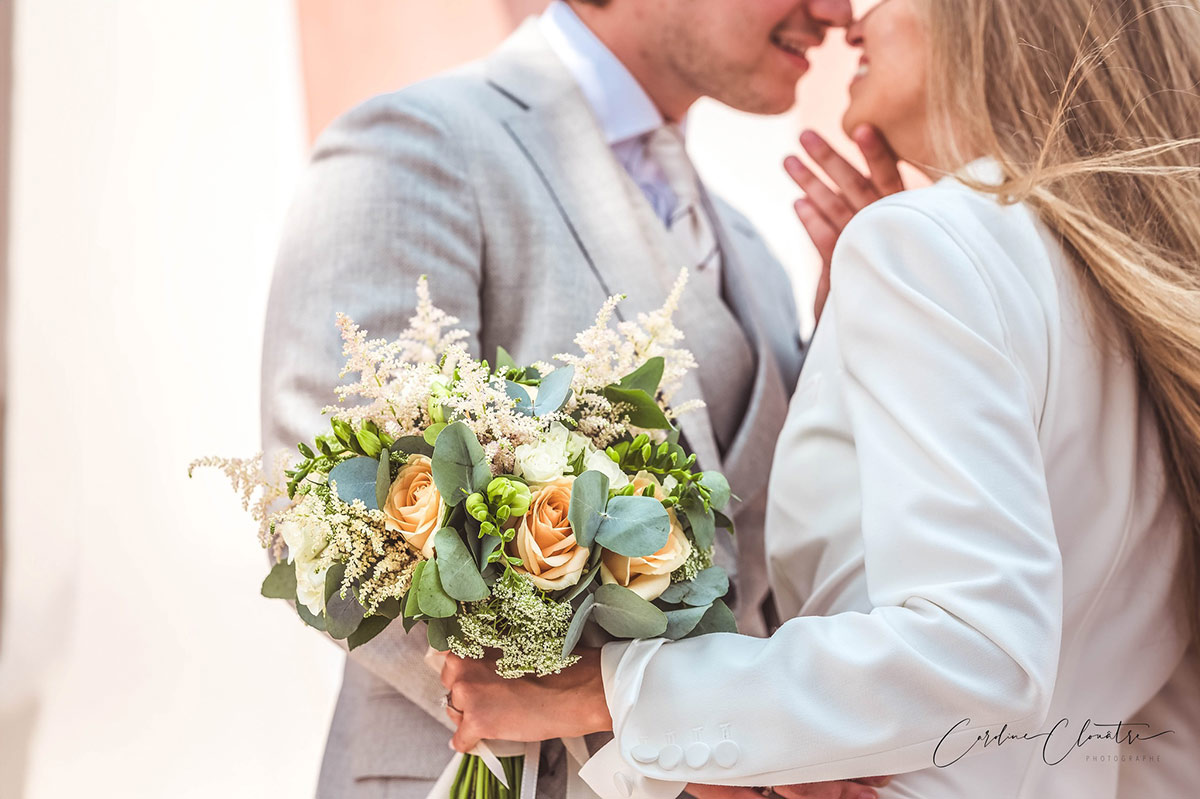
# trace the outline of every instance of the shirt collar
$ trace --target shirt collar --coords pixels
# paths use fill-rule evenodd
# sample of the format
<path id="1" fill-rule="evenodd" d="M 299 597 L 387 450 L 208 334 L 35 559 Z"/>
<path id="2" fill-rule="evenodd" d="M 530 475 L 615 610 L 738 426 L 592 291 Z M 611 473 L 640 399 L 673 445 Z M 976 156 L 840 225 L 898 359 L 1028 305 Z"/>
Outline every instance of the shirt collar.
<path id="1" fill-rule="evenodd" d="M 539 27 L 554 53 L 561 59 L 577 83 L 601 126 L 610 145 L 639 137 L 662 126 L 665 120 L 643 88 L 625 66 L 563 0 L 554 0 L 539 19 Z"/>

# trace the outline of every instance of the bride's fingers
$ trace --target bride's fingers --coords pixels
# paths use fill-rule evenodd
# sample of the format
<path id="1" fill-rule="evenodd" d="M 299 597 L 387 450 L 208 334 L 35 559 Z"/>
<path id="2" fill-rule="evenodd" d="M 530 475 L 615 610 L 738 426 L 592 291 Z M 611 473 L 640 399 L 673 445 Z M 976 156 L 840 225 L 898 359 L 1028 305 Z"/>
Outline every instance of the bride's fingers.
<path id="1" fill-rule="evenodd" d="M 824 264 L 829 264 L 831 260 L 833 251 L 840 232 L 840 228 L 836 228 L 826 219 L 809 199 L 802 198 L 797 200 L 794 206 L 796 213 L 816 248 Z"/>
<path id="2" fill-rule="evenodd" d="M 884 196 L 904 190 L 903 182 L 898 167 L 898 159 L 882 135 L 872 126 L 864 124 L 854 130 L 853 138 L 866 160 L 871 181 L 878 193 Z"/>
<path id="3" fill-rule="evenodd" d="M 872 182 L 839 154 L 818 133 L 808 130 L 801 134 L 800 143 L 809 155 L 835 184 L 854 211 L 860 210 L 876 200 L 881 196 Z"/>
<path id="4" fill-rule="evenodd" d="M 849 223 L 855 212 L 842 196 L 833 191 L 810 169 L 794 156 L 790 156 L 784 160 L 784 166 L 789 175 L 805 193 L 806 197 L 813 202 L 823 216 L 839 230 Z"/>
<path id="5" fill-rule="evenodd" d="M 857 778 L 853 781 L 866 785 L 877 787 L 883 787 L 889 784 L 893 777 L 889 775 L 884 775 L 880 776 Z"/>
<path id="6" fill-rule="evenodd" d="M 847 781 L 833 781 L 829 782 L 774 786 L 773 792 L 786 799 L 877 799 L 878 795 L 875 791 L 856 783 Z"/>

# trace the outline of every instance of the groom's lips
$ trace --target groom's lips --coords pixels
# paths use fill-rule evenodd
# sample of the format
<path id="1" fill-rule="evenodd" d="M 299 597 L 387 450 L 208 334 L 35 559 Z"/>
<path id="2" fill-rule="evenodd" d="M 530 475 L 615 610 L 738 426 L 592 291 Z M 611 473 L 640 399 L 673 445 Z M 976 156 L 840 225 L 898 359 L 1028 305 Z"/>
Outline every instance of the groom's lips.
<path id="1" fill-rule="evenodd" d="M 803 72 L 807 71 L 811 65 L 806 56 L 808 49 L 812 44 L 804 40 L 776 33 L 772 35 L 770 40 L 773 46 L 782 53 L 798 68 Z"/>

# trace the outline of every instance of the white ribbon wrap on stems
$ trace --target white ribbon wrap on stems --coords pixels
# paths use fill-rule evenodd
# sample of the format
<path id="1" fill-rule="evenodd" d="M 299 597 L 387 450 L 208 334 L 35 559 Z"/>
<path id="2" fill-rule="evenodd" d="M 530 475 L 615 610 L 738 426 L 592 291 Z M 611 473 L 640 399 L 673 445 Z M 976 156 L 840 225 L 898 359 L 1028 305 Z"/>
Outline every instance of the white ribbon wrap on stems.
<path id="1" fill-rule="evenodd" d="M 495 740 L 486 740 L 479 743 L 468 753 L 479 757 L 489 770 L 505 788 L 510 788 L 499 758 L 523 756 L 522 785 L 520 799 L 536 799 L 538 773 L 540 764 L 541 742 L 524 743 Z M 590 757 L 585 740 L 581 737 L 560 739 L 570 757 L 565 759 L 566 775 L 566 799 L 600 799 L 579 775 L 580 768 Z M 463 753 L 455 753 L 439 777 L 426 799 L 447 799 L 463 758 Z M 426 653 L 425 661 L 431 668 L 440 673 L 446 654 L 432 649 Z"/>
<path id="2" fill-rule="evenodd" d="M 491 772 L 506 788 L 510 788 L 499 759 L 503 757 L 524 756 L 521 782 L 522 787 L 519 799 L 536 799 L 541 749 L 541 742 L 524 743 L 491 740 L 480 742 L 468 753 L 479 757 Z M 598 799 L 597 795 L 580 776 L 579 771 L 589 756 L 584 738 L 578 737 L 561 739 L 569 755 L 565 763 L 566 771 L 566 799 Z M 464 755 L 456 752 L 428 794 L 427 799 L 447 799 Z"/>

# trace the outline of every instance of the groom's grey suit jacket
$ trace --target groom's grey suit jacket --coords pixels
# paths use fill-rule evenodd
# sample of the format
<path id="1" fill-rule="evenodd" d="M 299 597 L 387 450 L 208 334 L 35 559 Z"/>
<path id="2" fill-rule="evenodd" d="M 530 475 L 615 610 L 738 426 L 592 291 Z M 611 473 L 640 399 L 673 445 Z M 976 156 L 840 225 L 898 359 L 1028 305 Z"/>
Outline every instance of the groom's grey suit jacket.
<path id="1" fill-rule="evenodd" d="M 617 161 L 580 90 L 532 23 L 527 23 L 486 60 L 362 104 L 337 121 L 321 136 L 287 223 L 270 297 L 263 361 L 262 409 L 265 451 L 289 448 L 328 427 L 319 410 L 330 403 L 342 359 L 333 314 L 343 310 L 375 337 L 393 337 L 403 329 L 415 303 L 416 279 L 426 274 L 435 304 L 460 318 L 474 354 L 490 358 L 501 345 L 522 363 L 573 350 L 573 336 L 588 325 L 608 295 L 628 294 L 619 311 L 626 317 L 660 306 L 682 264 L 648 202 Z M 768 470 L 802 355 L 791 285 L 747 220 L 712 198 L 721 246 L 724 299 L 693 276 L 676 319 L 700 367 L 675 398 L 741 403 L 740 424 L 715 432 L 705 409 L 681 417 L 680 428 L 704 468 L 724 470 L 741 501 L 735 512 L 737 536 L 726 563 L 737 572 L 735 605 L 744 631 L 763 633 L 762 610 L 767 591 L 761 532 Z M 317 794 L 322 797 L 423 797 L 450 757 L 438 676 L 421 662 L 427 644 L 420 627 L 410 637 L 397 624 L 349 655 Z M 554 794 L 555 779 L 541 793 Z"/>

